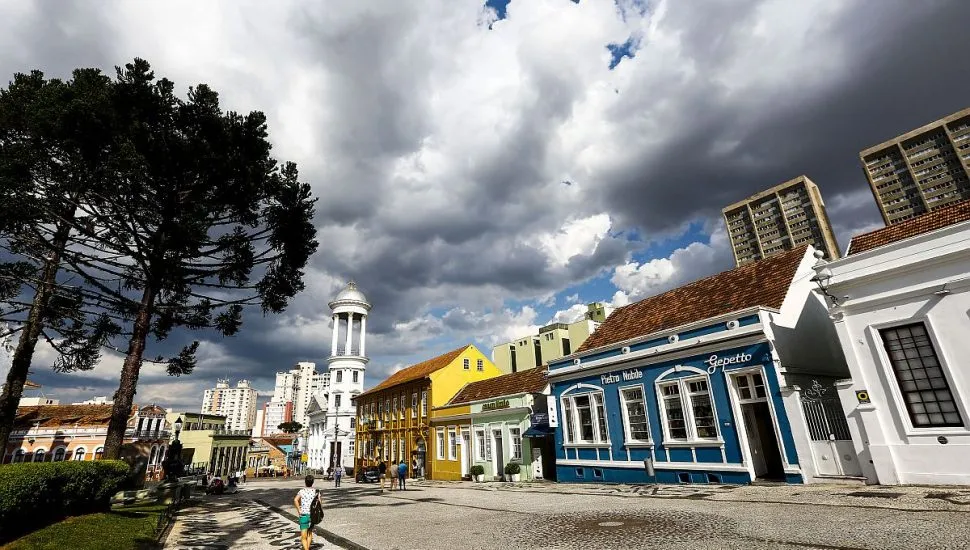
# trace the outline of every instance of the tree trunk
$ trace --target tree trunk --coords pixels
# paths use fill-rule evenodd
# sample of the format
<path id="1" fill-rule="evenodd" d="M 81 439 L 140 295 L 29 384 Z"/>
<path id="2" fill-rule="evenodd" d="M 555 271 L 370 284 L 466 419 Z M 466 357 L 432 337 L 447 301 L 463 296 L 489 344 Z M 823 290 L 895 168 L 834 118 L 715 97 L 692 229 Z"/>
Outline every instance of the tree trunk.
<path id="1" fill-rule="evenodd" d="M 148 284 L 144 290 L 138 313 L 135 320 L 127 354 L 121 373 L 119 387 L 114 396 L 112 415 L 109 422 L 103 457 L 107 459 L 119 459 L 128 421 L 131 415 L 131 409 L 136 389 L 147 336 L 149 332 L 156 292 L 152 285 Z"/>
<path id="2" fill-rule="evenodd" d="M 61 254 L 66 245 L 70 232 L 70 224 L 62 223 L 56 231 L 49 256 L 45 263 L 40 285 L 33 299 L 29 315 L 21 332 L 2 394 L 0 394 L 0 452 L 5 452 L 15 419 L 17 410 L 27 378 L 38 338 L 43 328 L 43 319 L 54 291 Z M 70 218 L 74 217 L 73 211 Z"/>

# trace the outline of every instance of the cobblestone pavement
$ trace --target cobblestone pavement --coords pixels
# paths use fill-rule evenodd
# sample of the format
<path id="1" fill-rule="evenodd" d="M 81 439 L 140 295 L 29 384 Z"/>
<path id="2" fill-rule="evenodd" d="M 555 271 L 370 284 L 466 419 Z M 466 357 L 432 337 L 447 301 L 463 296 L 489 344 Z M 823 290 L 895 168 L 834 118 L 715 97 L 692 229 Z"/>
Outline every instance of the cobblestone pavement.
<path id="1" fill-rule="evenodd" d="M 264 505 L 240 498 L 233 498 L 239 495 L 227 495 L 220 497 L 207 497 L 203 501 L 181 510 L 173 527 L 166 540 L 165 548 L 182 550 L 197 549 L 217 550 L 226 549 L 254 549 L 271 548 L 301 550 L 298 526 L 287 518 Z"/>
<path id="2" fill-rule="evenodd" d="M 728 549 L 732 548 L 857 550 L 866 549 L 970 549 L 970 490 L 947 488 L 876 488 L 860 486 L 659 486 L 638 486 L 424 482 L 412 483 L 407 492 L 380 492 L 376 486 L 347 483 L 338 489 L 320 481 L 327 511 L 322 527 L 347 544 L 326 547 L 366 548 L 372 550 L 415 549 L 456 549 L 485 550 L 515 548 L 594 550 L 612 548 Z M 288 509 L 301 483 L 293 482 L 251 483 L 236 497 L 238 502 L 253 502 L 250 518 L 265 516 L 266 529 L 285 522 L 295 538 L 295 525 L 268 507 Z M 270 544 L 286 544 L 275 535 L 258 540 L 243 527 L 234 532 L 247 533 L 224 546 L 206 548 L 271 548 Z"/>

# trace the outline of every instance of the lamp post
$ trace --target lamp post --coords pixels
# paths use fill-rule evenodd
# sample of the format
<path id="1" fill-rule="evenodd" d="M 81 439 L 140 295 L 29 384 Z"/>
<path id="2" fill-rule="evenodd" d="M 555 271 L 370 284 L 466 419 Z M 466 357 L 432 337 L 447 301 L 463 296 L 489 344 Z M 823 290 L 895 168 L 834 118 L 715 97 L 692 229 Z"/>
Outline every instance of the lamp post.
<path id="1" fill-rule="evenodd" d="M 162 466 L 164 473 L 164 479 L 167 481 L 176 481 L 184 474 L 184 465 L 182 462 L 182 446 L 179 437 L 183 424 L 182 418 L 178 417 L 174 424 L 174 439 L 169 446 L 168 452 L 165 460 L 163 461 Z"/>

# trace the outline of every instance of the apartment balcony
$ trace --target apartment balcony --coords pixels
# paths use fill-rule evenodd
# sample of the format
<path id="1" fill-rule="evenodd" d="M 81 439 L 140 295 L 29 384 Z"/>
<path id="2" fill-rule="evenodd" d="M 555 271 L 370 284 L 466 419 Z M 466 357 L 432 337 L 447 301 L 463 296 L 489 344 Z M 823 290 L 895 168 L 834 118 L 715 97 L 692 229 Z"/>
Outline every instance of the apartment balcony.
<path id="1" fill-rule="evenodd" d="M 127 438 L 136 439 L 154 440 L 159 439 L 170 439 L 171 433 L 168 429 L 162 430 L 134 430 L 128 429 L 125 434 Z"/>

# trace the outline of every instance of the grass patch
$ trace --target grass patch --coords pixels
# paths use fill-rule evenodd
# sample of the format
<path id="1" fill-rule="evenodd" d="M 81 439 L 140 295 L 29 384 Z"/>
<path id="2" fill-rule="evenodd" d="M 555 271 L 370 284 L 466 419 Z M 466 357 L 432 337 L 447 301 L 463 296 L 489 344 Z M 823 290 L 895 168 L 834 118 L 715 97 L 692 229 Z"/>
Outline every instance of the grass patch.
<path id="1" fill-rule="evenodd" d="M 71 548 L 133 550 L 146 546 L 154 542 L 155 532 L 160 516 L 164 514 L 166 507 L 163 503 L 114 507 L 110 512 L 91 514 L 69 518 L 31 533 L 2 547 L 2 550 L 63 550 L 66 546 Z"/>

